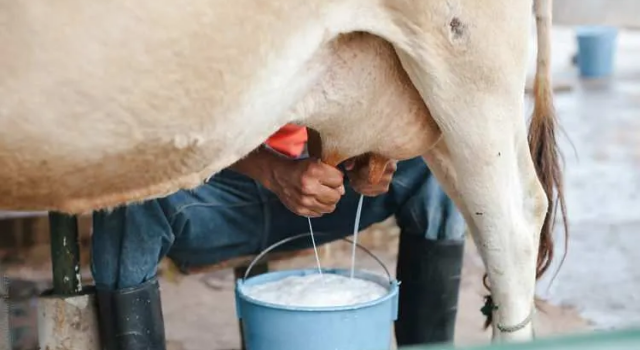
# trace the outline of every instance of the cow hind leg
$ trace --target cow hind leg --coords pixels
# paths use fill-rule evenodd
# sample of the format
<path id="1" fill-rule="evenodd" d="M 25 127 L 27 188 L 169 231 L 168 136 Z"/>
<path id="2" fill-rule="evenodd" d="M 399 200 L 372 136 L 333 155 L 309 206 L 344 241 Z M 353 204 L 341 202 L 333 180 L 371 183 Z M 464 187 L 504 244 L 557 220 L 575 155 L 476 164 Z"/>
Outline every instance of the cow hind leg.
<path id="1" fill-rule="evenodd" d="M 486 268 L 494 307 L 492 312 L 494 340 L 527 340 L 533 337 L 532 321 L 534 306 L 537 255 L 541 231 L 548 205 L 545 193 L 539 181 L 528 149 L 524 123 L 500 123 L 488 120 L 483 123 L 461 123 L 447 132 L 438 144 L 424 155 L 425 160 L 448 194 L 454 201 L 464 216 Z"/>

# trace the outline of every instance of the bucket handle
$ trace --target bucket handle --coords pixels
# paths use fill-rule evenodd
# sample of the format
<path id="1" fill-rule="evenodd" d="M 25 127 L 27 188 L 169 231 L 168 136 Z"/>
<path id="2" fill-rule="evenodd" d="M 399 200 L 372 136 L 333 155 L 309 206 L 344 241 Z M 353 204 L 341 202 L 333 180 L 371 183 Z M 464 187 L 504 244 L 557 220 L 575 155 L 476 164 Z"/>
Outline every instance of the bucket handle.
<path id="1" fill-rule="evenodd" d="M 249 265 L 247 269 L 243 278 L 243 281 L 247 279 L 252 269 L 258 262 L 261 259 L 268 253 L 274 249 L 285 244 L 300 238 L 310 236 L 310 233 L 304 233 L 298 235 L 292 236 L 275 243 L 268 247 L 254 258 Z M 390 283 L 392 283 L 393 279 L 389 271 L 383 262 L 374 254 L 369 250 L 360 244 L 356 242 L 356 246 L 362 250 L 368 255 L 381 265 L 385 272 L 388 277 Z M 341 239 L 348 242 L 353 244 L 353 241 L 345 237 L 341 238 Z M 323 233 L 314 233 L 314 235 L 326 235 Z"/>

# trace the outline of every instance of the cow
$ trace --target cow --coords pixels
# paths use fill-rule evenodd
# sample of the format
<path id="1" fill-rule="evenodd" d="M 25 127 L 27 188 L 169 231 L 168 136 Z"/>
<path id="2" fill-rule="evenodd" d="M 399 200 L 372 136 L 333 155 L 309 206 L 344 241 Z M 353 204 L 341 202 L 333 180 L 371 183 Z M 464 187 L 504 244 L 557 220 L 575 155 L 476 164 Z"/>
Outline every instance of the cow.
<path id="1" fill-rule="evenodd" d="M 421 155 L 462 213 L 480 251 L 491 287 L 493 340 L 523 341 L 533 337 L 534 286 L 553 258 L 552 231 L 556 206 L 561 209 L 567 228 L 557 147 L 550 72 L 551 0 L 337 0 L 315 1 L 273 0 L 193 0 L 186 3 L 160 0 L 60 1 L 4 1 L 0 5 L 0 175 L 0 208 L 12 210 L 51 210 L 77 214 L 162 196 L 201 184 L 206 178 L 239 160 L 286 123 L 299 123 L 319 131 L 323 142 L 322 158 L 331 165 L 368 152 L 375 164 Z M 537 25 L 537 54 L 534 90 L 535 105 L 528 132 L 523 112 L 532 7 Z M 362 63 L 361 67 L 348 65 L 350 59 Z M 380 88 L 389 84 L 389 94 Z"/>

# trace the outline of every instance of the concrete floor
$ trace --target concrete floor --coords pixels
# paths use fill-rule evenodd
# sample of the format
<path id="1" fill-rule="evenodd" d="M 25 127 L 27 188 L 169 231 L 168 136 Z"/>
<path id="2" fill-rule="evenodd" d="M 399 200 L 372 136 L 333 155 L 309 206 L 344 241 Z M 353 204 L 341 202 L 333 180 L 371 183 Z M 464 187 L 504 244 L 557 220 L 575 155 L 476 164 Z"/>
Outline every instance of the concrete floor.
<path id="1" fill-rule="evenodd" d="M 576 78 L 576 70 L 569 66 L 569 58 L 575 49 L 572 29 L 556 28 L 554 42 L 554 67 L 557 79 L 572 83 L 573 91 L 556 94 L 556 107 L 565 135 L 560 139 L 566 162 L 565 178 L 571 235 L 567 259 L 556 280 L 546 295 L 557 304 L 574 306 L 598 328 L 615 328 L 640 324 L 640 251 L 640 242 L 637 238 L 640 227 L 640 98 L 640 32 L 622 31 L 619 36 L 614 79 L 606 81 L 581 81 Z"/>

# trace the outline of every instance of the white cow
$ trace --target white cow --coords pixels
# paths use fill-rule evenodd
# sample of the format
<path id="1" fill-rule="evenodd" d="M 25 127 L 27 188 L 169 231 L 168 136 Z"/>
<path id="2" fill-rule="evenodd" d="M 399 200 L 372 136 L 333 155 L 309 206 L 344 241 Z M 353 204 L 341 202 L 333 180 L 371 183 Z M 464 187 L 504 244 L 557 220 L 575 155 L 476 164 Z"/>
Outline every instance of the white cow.
<path id="1" fill-rule="evenodd" d="M 286 122 L 296 122 L 316 128 L 323 136 L 325 161 L 332 163 L 367 152 L 375 152 L 375 162 L 422 155 L 464 215 L 486 265 L 496 307 L 493 311 L 494 339 L 521 340 L 531 339 L 535 278 L 545 270 L 552 255 L 551 226 L 556 194 L 562 203 L 562 187 L 556 149 L 549 63 L 551 10 L 550 0 L 397 0 L 250 0 L 132 1 L 34 0 L 0 2 L 0 209 L 58 210 L 79 213 L 159 196 L 200 184 L 204 179 L 242 158 Z M 529 133 L 529 150 L 523 110 L 531 7 L 535 8 L 538 33 L 538 54 L 535 87 L 535 108 Z"/>

